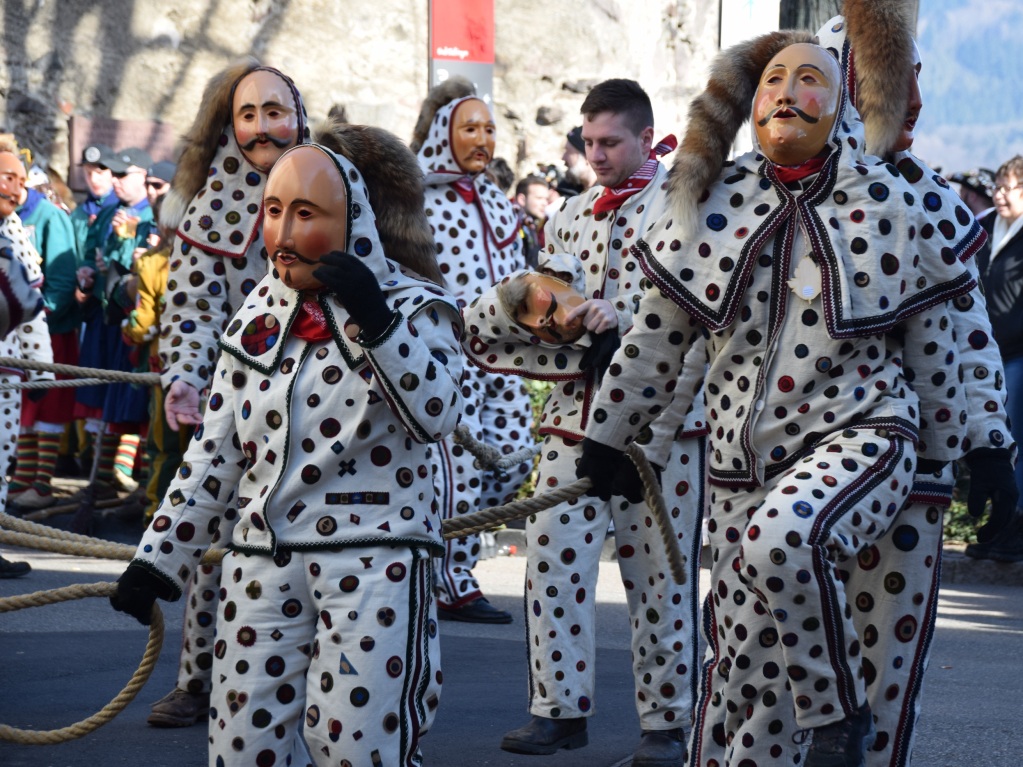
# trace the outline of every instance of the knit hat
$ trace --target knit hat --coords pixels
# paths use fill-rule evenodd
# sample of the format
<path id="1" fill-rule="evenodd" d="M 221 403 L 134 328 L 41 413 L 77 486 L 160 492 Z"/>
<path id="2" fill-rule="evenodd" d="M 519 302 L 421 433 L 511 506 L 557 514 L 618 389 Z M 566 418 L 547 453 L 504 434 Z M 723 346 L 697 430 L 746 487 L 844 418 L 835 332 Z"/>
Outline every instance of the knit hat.
<path id="1" fill-rule="evenodd" d="M 582 126 L 576 126 L 567 133 L 567 140 L 569 144 L 581 154 L 585 155 L 585 143 L 581 134 Z"/>

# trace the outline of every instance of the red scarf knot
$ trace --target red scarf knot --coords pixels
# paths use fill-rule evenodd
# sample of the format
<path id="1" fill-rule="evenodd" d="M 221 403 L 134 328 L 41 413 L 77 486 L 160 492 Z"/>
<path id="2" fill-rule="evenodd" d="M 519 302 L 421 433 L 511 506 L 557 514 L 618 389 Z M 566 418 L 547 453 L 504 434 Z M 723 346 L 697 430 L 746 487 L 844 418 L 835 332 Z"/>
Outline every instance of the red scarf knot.
<path id="1" fill-rule="evenodd" d="M 305 298 L 290 331 L 297 337 L 308 342 L 317 342 L 326 340 L 331 337 L 330 329 L 323 311 L 315 298 Z"/>
<path id="2" fill-rule="evenodd" d="M 657 158 L 666 155 L 678 147 L 676 136 L 669 134 L 651 149 L 648 158 L 639 169 L 626 180 L 621 187 L 613 189 L 606 186 L 601 195 L 594 203 L 593 213 L 598 214 L 616 210 L 630 197 L 644 189 L 655 176 L 659 162 Z"/>
<path id="3" fill-rule="evenodd" d="M 476 190 L 473 178 L 466 176 L 462 176 L 451 184 L 462 198 L 466 204 L 472 204 L 476 198 Z"/>

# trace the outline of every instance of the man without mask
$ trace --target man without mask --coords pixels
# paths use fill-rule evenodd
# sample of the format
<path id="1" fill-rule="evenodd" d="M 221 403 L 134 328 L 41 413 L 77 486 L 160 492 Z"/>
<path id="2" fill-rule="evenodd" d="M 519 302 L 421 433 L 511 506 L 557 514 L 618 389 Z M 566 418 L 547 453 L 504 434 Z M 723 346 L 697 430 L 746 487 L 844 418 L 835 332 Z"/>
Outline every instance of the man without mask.
<path id="1" fill-rule="evenodd" d="M 452 78 L 432 90 L 423 104 L 411 145 L 418 156 L 426 180 L 426 210 L 437 244 L 438 259 L 445 281 L 463 306 L 508 274 L 525 266 L 518 218 L 510 202 L 484 172 L 494 153 L 495 125 L 488 106 L 474 95 L 473 85 L 460 78 Z M 469 368 L 462 388 L 468 404 L 463 422 L 474 439 L 509 453 L 530 445 L 531 406 L 523 385 L 514 378 Z M 531 467 L 527 461 L 502 475 L 484 475 L 474 464 L 474 457 L 466 450 L 448 439 L 434 449 L 434 469 L 445 519 L 511 501 Z M 440 619 L 488 623 L 511 623 L 512 614 L 494 607 L 485 599 L 472 572 L 480 554 L 480 535 L 446 541 L 445 556 L 436 563 Z"/>
<path id="2" fill-rule="evenodd" d="M 706 429 L 699 404 L 687 412 L 704 366 L 697 353 L 675 384 L 679 401 L 643 440 L 646 458 L 663 469 L 661 481 L 680 545 L 689 557 L 688 583 L 676 585 L 670 577 L 665 550 L 642 496 L 634 466 L 627 460 L 607 470 L 622 474 L 622 486 L 614 495 L 570 500 L 527 523 L 527 619 L 530 647 L 530 721 L 504 735 L 500 748 L 516 753 L 549 754 L 586 745 L 588 720 L 595 708 L 596 635 L 593 594 L 600 550 L 612 524 L 622 581 L 626 583 L 631 627 L 635 705 L 642 732 L 632 760 L 635 767 L 669 767 L 682 762 L 684 734 L 696 695 L 698 657 L 696 640 L 698 572 Z M 545 249 L 539 255 L 539 268 L 563 279 L 574 289 L 536 290 L 548 277 L 513 275 L 479 297 L 465 310 L 466 330 L 463 347 L 469 360 L 486 370 L 554 382 L 537 427 L 544 440 L 536 486 L 539 493 L 573 482 L 598 383 L 620 339 L 630 330 L 641 293 L 641 274 L 628 246 L 667 210 L 663 186 L 668 172 L 657 158 L 673 145 L 673 136 L 655 144 L 653 105 L 636 81 L 612 78 L 595 86 L 582 104 L 584 146 L 596 173 L 605 183 L 572 198 L 546 223 Z M 586 335 L 549 336 L 521 310 L 533 302 L 546 321 L 552 295 L 557 303 L 578 303 L 555 323 L 563 329 L 582 327 Z M 651 604 L 673 607 L 650 610 Z"/>
<path id="3" fill-rule="evenodd" d="M 372 175 L 386 176 L 396 195 L 423 194 L 415 157 L 392 135 L 368 128 L 380 148 L 375 162 L 360 168 L 350 158 L 317 144 L 292 148 L 277 161 L 266 184 L 263 235 L 274 265 L 243 303 L 225 331 L 200 439 L 191 443 L 180 472 L 119 583 L 113 606 L 148 624 L 154 598 L 179 599 L 207 546 L 231 537 L 221 587 L 230 609 L 219 611 L 209 738 L 209 764 L 421 765 L 420 737 L 428 730 L 439 702 L 441 676 L 436 616 L 431 590 L 431 556 L 441 550 L 441 523 L 429 468 L 428 448 L 453 430 L 462 411 L 459 309 L 450 294 L 386 256 L 376 221 L 394 214 L 390 193 L 371 203 Z M 429 229 L 420 208 L 418 218 L 401 222 L 406 229 Z M 342 134 L 359 126 L 333 126 Z"/>
<path id="4" fill-rule="evenodd" d="M 154 474 L 147 489 L 150 515 L 162 499 L 159 486 L 165 487 L 188 443 L 191 429 L 200 422 L 200 393 L 210 385 L 213 368 L 219 354 L 218 343 L 229 320 L 253 288 L 267 273 L 267 257 L 260 225 L 266 176 L 276 160 L 290 147 L 309 140 L 303 104 L 294 83 L 284 74 L 249 58 L 220 72 L 209 80 L 161 211 L 161 225 L 175 233 L 160 340 L 163 390 L 157 390 L 154 411 L 166 415 L 158 436 L 169 458 L 161 475 Z M 197 570 L 185 615 L 185 633 L 176 688 L 155 705 L 148 722 L 156 726 L 187 726 L 207 718 L 214 628 L 220 568 L 204 566 Z"/>
<path id="5" fill-rule="evenodd" d="M 690 765 L 792 763 L 799 759 L 799 731 L 814 730 L 805 765 L 858 765 L 875 738 L 862 669 L 861 641 L 838 566 L 865 552 L 892 527 L 901 508 L 925 489 L 914 483 L 917 455 L 946 462 L 961 454 L 966 401 L 947 302 L 967 293 L 976 285 L 965 265 L 982 241 L 966 208 L 936 211 L 914 194 L 910 183 L 864 152 L 863 126 L 847 100 L 835 58 L 815 46 L 787 44 L 810 38 L 806 33 L 774 33 L 725 52 L 714 69 L 734 73 L 737 98 L 755 105 L 754 121 L 771 115 L 771 78 L 751 81 L 740 73 L 784 65 L 789 73 L 816 67 L 839 94 L 838 109 L 823 142 L 785 147 L 788 125 L 764 133 L 761 149 L 720 165 L 729 136 L 713 134 L 722 147 L 711 147 L 703 117 L 691 124 L 672 175 L 673 214 L 651 228 L 633 250 L 654 287 L 643 296 L 634 326 L 604 378 L 583 449 L 580 475 L 606 486 L 608 450 L 621 450 L 670 400 L 675 377 L 696 340 L 706 336 L 709 365 L 704 384 L 711 439 L 709 447 L 711 590 L 706 603 L 709 633 L 705 680 L 689 750 Z M 806 273 L 820 275 L 820 295 L 806 295 L 800 283 Z M 706 104 L 717 91 L 709 89 L 692 106 L 694 116 L 713 114 Z M 810 101 L 782 92 L 790 108 Z M 942 238 L 909 237 L 909 232 L 936 231 Z M 915 373 L 912 387 L 898 360 Z"/>

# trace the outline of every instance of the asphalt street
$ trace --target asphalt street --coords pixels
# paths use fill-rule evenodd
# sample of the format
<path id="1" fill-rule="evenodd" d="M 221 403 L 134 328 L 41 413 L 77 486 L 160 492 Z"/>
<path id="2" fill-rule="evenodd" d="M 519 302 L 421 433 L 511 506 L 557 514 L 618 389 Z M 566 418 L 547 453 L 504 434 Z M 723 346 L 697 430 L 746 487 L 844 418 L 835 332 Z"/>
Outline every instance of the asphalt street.
<path id="1" fill-rule="evenodd" d="M 632 691 L 624 594 L 614 562 L 602 562 L 598 598 L 597 690 L 588 747 L 547 757 L 518 756 L 499 751 L 500 735 L 528 720 L 524 633 L 521 596 L 525 563 L 523 557 L 499 557 L 481 562 L 475 572 L 492 602 L 516 615 L 514 624 L 502 626 L 441 623 L 444 685 L 440 711 L 423 747 L 427 765 L 461 767 L 625 767 L 639 736 Z M 1018 691 L 1023 688 L 1023 665 L 1017 662 L 1023 635 L 1023 590 L 1019 586 L 954 584 L 944 587 L 914 763 L 921 767 L 956 767 L 979 764 L 989 767 L 1017 767 L 1023 760 L 1023 740 L 1018 723 Z M 92 715 L 117 694 L 137 667 L 147 639 L 146 630 L 128 617 L 112 611 L 105 599 L 90 599 L 0 614 L 0 724 L 35 730 L 55 730 Z M 53 746 L 26 746 L 0 742 L 0 765 L 7 767 L 94 767 L 98 765 L 146 765 L 150 767 L 200 767 L 206 764 L 206 728 L 154 729 L 144 723 L 150 705 L 173 687 L 183 605 L 165 605 L 167 625 L 165 647 L 154 674 L 139 696 L 113 721 L 84 738 Z M 35 570 L 23 579 L 0 581 L 0 597 L 79 583 L 114 580 L 124 567 L 119 563 L 4 548 L 5 557 L 28 560 Z M 126 532 L 114 529 L 109 537 L 126 541 Z"/>

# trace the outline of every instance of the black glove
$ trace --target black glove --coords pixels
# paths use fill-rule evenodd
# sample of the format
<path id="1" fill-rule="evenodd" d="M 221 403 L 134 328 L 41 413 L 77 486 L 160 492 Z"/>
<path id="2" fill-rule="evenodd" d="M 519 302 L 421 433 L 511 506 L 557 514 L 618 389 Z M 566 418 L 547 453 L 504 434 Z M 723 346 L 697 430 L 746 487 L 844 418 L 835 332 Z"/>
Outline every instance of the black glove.
<path id="1" fill-rule="evenodd" d="M 632 503 L 638 503 L 645 502 L 645 489 L 637 467 L 627 453 L 624 461 L 620 466 L 613 483 L 613 494 L 623 496 Z M 650 463 L 660 487 L 661 481 L 662 468 L 654 464 Z"/>
<path id="2" fill-rule="evenodd" d="M 38 403 L 45 397 L 49 390 L 44 388 L 40 388 L 36 389 L 28 389 L 24 391 L 26 396 L 31 402 Z"/>
<path id="3" fill-rule="evenodd" d="M 141 566 L 130 563 L 118 580 L 116 593 L 109 597 L 110 604 L 115 610 L 126 613 L 134 617 L 143 625 L 150 625 L 153 604 L 158 597 L 167 600 L 173 596 L 173 590 L 163 579 Z"/>
<path id="4" fill-rule="evenodd" d="M 978 448 L 965 455 L 965 461 L 970 469 L 970 484 L 967 506 L 968 513 L 978 520 L 984 512 L 987 500 L 991 499 L 991 510 L 987 523 L 977 531 L 978 542 L 985 543 L 991 541 L 1001 533 L 1015 516 L 1019 494 L 1016 485 L 1010 450 L 1005 448 Z"/>
<path id="5" fill-rule="evenodd" d="M 598 383 L 602 378 L 604 374 L 620 345 L 620 338 L 617 327 L 598 333 L 590 332 L 591 345 L 585 350 L 580 361 L 580 368 L 587 370 L 595 370 Z"/>
<path id="6" fill-rule="evenodd" d="M 338 251 L 334 251 L 320 258 L 319 266 L 312 275 L 336 295 L 360 328 L 362 337 L 368 340 L 376 339 L 387 329 L 394 316 L 372 271 L 356 256 Z"/>
<path id="7" fill-rule="evenodd" d="M 597 497 L 605 501 L 610 500 L 615 484 L 615 479 L 621 467 L 623 461 L 630 462 L 624 452 L 585 437 L 582 444 L 582 455 L 577 466 L 576 474 L 577 478 L 589 478 L 592 483 L 591 489 L 587 491 L 587 495 Z"/>

